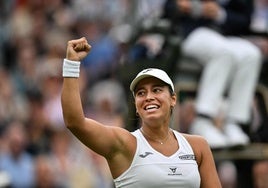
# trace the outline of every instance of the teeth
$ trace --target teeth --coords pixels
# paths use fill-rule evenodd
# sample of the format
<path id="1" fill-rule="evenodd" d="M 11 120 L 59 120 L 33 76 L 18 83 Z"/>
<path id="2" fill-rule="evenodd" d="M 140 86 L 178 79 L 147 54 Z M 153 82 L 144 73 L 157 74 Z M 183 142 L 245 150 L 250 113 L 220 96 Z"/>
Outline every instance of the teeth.
<path id="1" fill-rule="evenodd" d="M 146 110 L 153 109 L 157 109 L 159 107 L 156 105 L 148 105 L 147 107 L 146 105 Z"/>

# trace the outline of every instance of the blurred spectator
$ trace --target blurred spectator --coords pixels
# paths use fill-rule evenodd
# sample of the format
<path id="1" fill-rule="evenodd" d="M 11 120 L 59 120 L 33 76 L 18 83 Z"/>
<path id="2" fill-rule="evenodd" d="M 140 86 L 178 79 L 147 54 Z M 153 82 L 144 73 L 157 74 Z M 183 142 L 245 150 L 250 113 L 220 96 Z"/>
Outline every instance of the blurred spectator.
<path id="1" fill-rule="evenodd" d="M 266 160 L 262 161 L 259 161 L 254 164 L 253 169 L 254 188 L 264 188 L 268 187 L 268 181 L 267 177 L 268 173 L 268 161 Z"/>
<path id="2" fill-rule="evenodd" d="M 55 177 L 55 181 L 58 186 L 63 187 L 68 187 L 68 185 L 70 185 L 69 173 L 72 169 L 73 162 L 70 154 L 72 146 L 70 136 L 67 131 L 63 130 L 55 130 L 51 138 L 50 147 L 51 147 L 50 158 L 50 163 L 52 164 L 53 168 L 53 172 Z"/>
<path id="3" fill-rule="evenodd" d="M 268 1 L 266 0 L 254 0 L 254 14 L 252 16 L 251 30 L 257 33 L 264 33 L 268 34 L 268 21 L 267 23 L 268 15 Z"/>
<path id="4" fill-rule="evenodd" d="M 109 80 L 104 80 L 96 83 L 90 90 L 90 96 L 88 96 L 91 105 L 89 105 L 90 107 L 87 112 L 89 117 L 93 117 L 100 122 L 107 125 L 115 125 L 120 127 L 124 127 L 124 117 L 126 114 L 126 110 L 127 106 L 126 99 L 123 86 L 117 81 L 116 80 L 108 79 Z"/>
<path id="5" fill-rule="evenodd" d="M 107 165 L 104 160 L 99 159 L 95 158 L 95 155 L 79 142 L 72 136 L 71 136 L 67 130 L 55 130 L 55 131 L 51 139 L 51 151 L 48 156 L 51 164 L 53 168 L 53 175 L 55 179 L 55 182 L 58 187 L 95 187 L 110 188 L 112 180 L 110 174 L 107 175 L 108 169 L 102 167 L 106 167 Z"/>
<path id="6" fill-rule="evenodd" d="M 4 137 L 7 141 L 8 146 L 7 150 L 2 152 L 0 156 L 0 169 L 5 172 L 10 176 L 11 186 L 15 188 L 28 187 L 33 187 L 34 183 L 35 176 L 34 171 L 34 159 L 25 151 L 26 143 L 27 145 L 26 131 L 24 125 L 20 122 L 16 121 L 12 121 L 7 125 L 7 129 L 5 133 Z"/>
<path id="7" fill-rule="evenodd" d="M 27 108 L 27 101 L 25 97 L 20 93 L 16 92 L 16 89 L 14 85 L 13 86 L 12 78 L 11 74 L 5 69 L 0 67 L 0 118 L 0 122 L 1 124 L 9 121 L 13 119 L 14 118 L 16 118 L 23 121 L 28 117 Z"/>
<path id="8" fill-rule="evenodd" d="M 260 77 L 260 83 L 265 84 L 267 88 L 268 84 L 268 78 L 267 74 L 268 66 L 268 1 L 266 0 L 255 0 L 255 9 L 254 13 L 252 17 L 251 29 L 252 33 L 250 36 L 245 36 L 246 39 L 249 40 L 261 49 L 263 56 L 263 62 L 262 71 Z"/>
<path id="9" fill-rule="evenodd" d="M 250 22 L 253 11 L 253 1 L 249 1 L 245 2 L 232 0 L 228 1 L 211 1 L 167 0 L 165 7 L 165 16 L 172 20 L 175 28 L 184 39 L 182 43 L 182 53 L 193 58 L 203 65 L 204 69 L 202 73 L 197 94 L 196 105 L 197 116 L 191 127 L 190 133 L 201 135 L 205 137 L 212 148 L 217 148 L 249 144 L 250 141 L 246 133 L 241 129 L 241 125 L 250 123 L 251 106 L 255 89 L 259 76 L 261 64 L 261 55 L 260 51 L 256 46 L 239 36 L 249 33 Z M 215 124 L 214 120 L 217 116 L 219 112 L 219 107 L 223 98 L 227 99 L 227 108 L 224 121 L 224 124 L 220 130 Z"/>
<path id="10" fill-rule="evenodd" d="M 218 172 L 221 182 L 223 188 L 237 188 L 237 178 L 236 180 L 237 175 L 237 171 L 235 166 L 232 161 L 230 161 L 226 160 L 228 161 L 223 161 L 219 162 L 218 167 Z"/>
<path id="11" fill-rule="evenodd" d="M 48 59 L 50 58 L 44 60 L 43 64 L 39 66 L 39 75 L 40 77 L 39 86 L 41 86 L 41 92 L 43 96 L 44 110 L 44 112 L 50 123 L 50 127 L 58 129 L 63 129 L 64 122 L 63 119 L 61 107 L 61 98 L 60 100 L 61 92 L 62 80 L 59 76 L 61 71 L 59 67 L 60 63 L 60 59 L 54 58 Z"/>
<path id="12" fill-rule="evenodd" d="M 55 182 L 56 177 L 54 173 L 53 172 L 53 167 L 49 158 L 45 155 L 40 155 L 36 157 L 35 162 L 35 174 L 36 178 L 35 179 L 35 183 L 34 187 L 43 188 L 59 188 L 60 186 L 56 184 L 56 180 Z"/>
<path id="13" fill-rule="evenodd" d="M 92 85 L 95 82 L 102 79 L 108 78 L 112 76 L 116 68 L 118 63 L 117 61 L 118 47 L 114 40 L 107 35 L 107 31 L 103 30 L 102 26 L 106 23 L 100 20 L 99 19 L 99 24 L 93 21 L 88 18 L 79 18 L 76 24 L 75 28 L 77 36 L 85 36 L 90 42 L 93 47 L 91 53 L 83 60 L 83 64 L 86 68 L 88 80 L 88 83 Z"/>
<path id="14" fill-rule="evenodd" d="M 177 113 L 175 116 L 176 120 L 175 126 L 174 128 L 184 133 L 189 133 L 189 130 L 191 125 L 194 120 L 196 112 L 195 111 L 195 101 L 192 99 L 186 99 L 177 105 L 177 107 L 175 113 Z"/>
<path id="15" fill-rule="evenodd" d="M 26 122 L 25 124 L 27 129 L 28 142 L 27 146 L 27 150 L 31 155 L 35 157 L 41 154 L 43 154 L 49 152 L 50 146 L 50 140 L 51 134 L 53 127 L 50 125 L 51 123 L 47 117 L 44 107 L 44 101 L 42 93 L 38 90 L 33 90 L 35 91 L 29 91 L 26 93 L 27 95 L 29 110 L 29 117 Z"/>
<path id="16" fill-rule="evenodd" d="M 24 94 L 29 90 L 31 90 L 37 87 L 38 87 L 38 78 L 37 67 L 39 63 L 38 63 L 40 59 L 38 58 L 36 50 L 36 47 L 32 38 L 24 38 L 19 41 L 19 43 L 15 51 L 17 53 L 16 60 L 11 71 L 14 84 L 16 90 L 23 95 Z"/>

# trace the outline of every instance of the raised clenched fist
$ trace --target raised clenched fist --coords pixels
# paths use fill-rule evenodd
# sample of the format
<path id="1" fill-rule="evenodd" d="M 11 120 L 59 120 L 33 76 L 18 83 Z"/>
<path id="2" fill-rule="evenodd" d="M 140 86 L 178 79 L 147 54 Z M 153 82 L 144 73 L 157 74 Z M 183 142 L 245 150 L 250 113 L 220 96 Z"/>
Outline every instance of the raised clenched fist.
<path id="1" fill-rule="evenodd" d="M 88 43 L 85 37 L 82 37 L 82 38 L 74 40 L 72 40 L 68 41 L 67 49 L 66 54 L 66 58 L 73 61 L 80 61 L 84 58 L 86 57 L 86 56 L 89 52 L 91 48 L 91 47 Z"/>

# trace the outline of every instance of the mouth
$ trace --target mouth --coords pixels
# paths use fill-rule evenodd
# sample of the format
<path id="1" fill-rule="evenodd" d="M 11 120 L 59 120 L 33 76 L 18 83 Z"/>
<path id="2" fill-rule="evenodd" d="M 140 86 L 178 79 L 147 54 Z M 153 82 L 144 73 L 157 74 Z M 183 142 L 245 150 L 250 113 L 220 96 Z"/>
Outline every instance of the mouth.
<path id="1" fill-rule="evenodd" d="M 149 105 L 145 106 L 144 110 L 149 111 L 159 109 L 159 106 L 154 104 Z"/>

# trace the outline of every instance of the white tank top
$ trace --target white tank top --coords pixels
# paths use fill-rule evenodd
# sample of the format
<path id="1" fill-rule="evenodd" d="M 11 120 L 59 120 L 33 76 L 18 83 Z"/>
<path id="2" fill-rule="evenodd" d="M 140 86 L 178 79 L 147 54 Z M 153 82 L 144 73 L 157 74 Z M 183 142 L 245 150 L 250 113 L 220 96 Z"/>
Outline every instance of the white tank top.
<path id="1" fill-rule="evenodd" d="M 198 166 L 192 148 L 188 142 L 182 135 L 182 134 L 174 130 L 173 131 L 178 141 L 179 149 L 172 155 L 168 157 L 155 150 L 147 141 L 140 131 L 141 130 L 137 130 L 132 133 L 137 139 L 137 147 L 131 166 L 127 170 L 114 180 L 116 188 L 176 188 L 180 187 L 187 188 L 196 188 L 200 187 L 200 175 L 198 170 Z"/>

